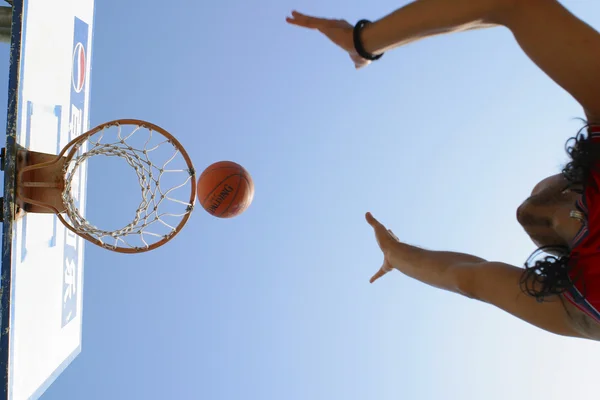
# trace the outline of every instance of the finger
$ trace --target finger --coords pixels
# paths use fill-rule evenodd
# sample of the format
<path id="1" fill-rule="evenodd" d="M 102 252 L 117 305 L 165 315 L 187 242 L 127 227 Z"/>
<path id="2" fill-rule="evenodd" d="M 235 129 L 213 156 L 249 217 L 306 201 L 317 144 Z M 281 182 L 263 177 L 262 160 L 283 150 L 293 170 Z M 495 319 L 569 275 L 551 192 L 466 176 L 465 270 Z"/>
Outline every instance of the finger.
<path id="1" fill-rule="evenodd" d="M 367 222 L 371 225 L 374 230 L 375 235 L 378 243 L 381 249 L 383 250 L 389 246 L 394 241 L 390 235 L 386 227 L 382 224 L 376 219 L 375 219 L 371 213 L 367 213 L 366 216 Z"/>
<path id="2" fill-rule="evenodd" d="M 390 237 L 388 229 L 381 223 L 369 212 L 366 215 L 366 219 L 368 223 L 372 226 L 375 231 L 376 234 L 379 239 L 383 239 L 387 237 L 389 239 Z"/>
<path id="3" fill-rule="evenodd" d="M 397 241 L 400 241 L 398 237 L 395 235 L 391 229 L 388 229 L 388 233 L 389 233 L 391 237 Z"/>
<path id="4" fill-rule="evenodd" d="M 294 11 L 292 12 L 292 17 L 287 17 L 286 20 L 288 23 L 308 28 L 315 29 L 333 26 L 336 22 L 335 20 L 310 16 Z"/>
<path id="5" fill-rule="evenodd" d="M 366 215 L 366 219 L 369 224 L 376 229 L 381 228 L 384 226 L 369 212 L 367 212 Z"/>
<path id="6" fill-rule="evenodd" d="M 309 26 L 307 22 L 300 19 L 295 19 L 291 17 L 286 17 L 286 22 L 290 24 L 307 28 L 316 29 L 315 27 Z"/>
<path id="7" fill-rule="evenodd" d="M 371 283 L 375 282 L 375 281 L 383 276 L 389 272 L 389 269 L 388 269 L 383 266 L 371 277 L 370 282 Z"/>
<path id="8" fill-rule="evenodd" d="M 294 19 L 299 20 L 309 21 L 314 23 L 329 24 L 336 21 L 337 20 L 325 18 L 313 16 L 305 14 L 299 12 L 294 10 L 291 14 Z"/>

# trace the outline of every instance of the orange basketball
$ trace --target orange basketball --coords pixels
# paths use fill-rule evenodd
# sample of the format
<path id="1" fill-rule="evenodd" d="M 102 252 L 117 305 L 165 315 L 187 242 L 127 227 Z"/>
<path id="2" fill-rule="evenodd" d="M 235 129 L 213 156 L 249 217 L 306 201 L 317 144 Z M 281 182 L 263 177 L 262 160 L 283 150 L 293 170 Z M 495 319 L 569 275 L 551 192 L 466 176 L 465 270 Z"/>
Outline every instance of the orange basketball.
<path id="1" fill-rule="evenodd" d="M 229 218 L 234 217 L 244 212 L 252 202 L 254 194 L 254 185 L 250 174 L 239 164 L 229 161 L 221 161 L 213 164 L 206 168 L 199 178 L 197 186 L 197 196 L 199 201 L 205 210 L 215 217 L 224 218 Z"/>

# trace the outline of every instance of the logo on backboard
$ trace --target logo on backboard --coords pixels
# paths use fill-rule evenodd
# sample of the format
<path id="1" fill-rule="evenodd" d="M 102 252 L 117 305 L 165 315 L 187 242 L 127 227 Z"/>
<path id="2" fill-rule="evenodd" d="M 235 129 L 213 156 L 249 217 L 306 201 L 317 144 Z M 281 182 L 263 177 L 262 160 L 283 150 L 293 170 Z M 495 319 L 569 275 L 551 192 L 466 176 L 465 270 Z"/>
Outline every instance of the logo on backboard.
<path id="1" fill-rule="evenodd" d="M 69 113 L 69 129 L 68 142 L 87 130 L 87 108 L 89 79 L 86 79 L 87 63 L 89 59 L 88 48 L 88 41 L 90 33 L 89 25 L 78 18 L 74 19 L 74 34 L 70 100 Z M 83 253 L 83 240 L 69 230 L 65 229 L 62 296 L 62 326 L 64 327 L 78 315 L 82 292 L 79 284 L 82 280 L 83 266 L 79 255 Z M 81 175 L 79 167 L 72 183 L 72 191 L 77 209 L 82 210 L 81 200 L 85 177 Z"/>
<path id="2" fill-rule="evenodd" d="M 72 82 L 73 88 L 76 93 L 80 93 L 84 87 L 85 83 L 86 73 L 86 57 L 85 46 L 80 42 L 75 44 L 72 61 Z"/>

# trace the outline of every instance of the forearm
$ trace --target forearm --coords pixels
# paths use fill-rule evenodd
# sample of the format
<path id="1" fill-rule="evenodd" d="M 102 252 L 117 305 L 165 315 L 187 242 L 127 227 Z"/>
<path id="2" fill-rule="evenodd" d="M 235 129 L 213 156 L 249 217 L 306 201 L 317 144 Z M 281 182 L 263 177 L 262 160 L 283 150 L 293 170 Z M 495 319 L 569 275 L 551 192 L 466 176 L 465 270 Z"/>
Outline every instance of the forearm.
<path id="1" fill-rule="evenodd" d="M 417 0 L 401 8 L 372 24 L 368 25 L 363 29 L 362 36 L 363 45 L 368 52 L 376 54 L 425 38 L 441 34 L 484 28 L 498 25 L 504 12 L 512 3 L 508 0 Z"/>
<path id="2" fill-rule="evenodd" d="M 404 244 L 406 250 L 402 252 L 402 261 L 398 263 L 401 272 L 410 277 L 437 288 L 461 294 L 465 294 L 461 287 L 462 269 L 469 268 L 476 264 L 482 263 L 487 261 L 479 257 L 463 253 L 444 251 L 431 251 Z"/>
<path id="3" fill-rule="evenodd" d="M 374 23 L 364 27 L 361 37 L 366 51 L 375 54 L 425 38 L 441 34 L 500 25 L 510 30 L 526 55 L 551 78 L 573 96 L 585 109 L 589 123 L 600 124 L 600 104 L 598 100 L 600 61 L 600 36 L 596 30 L 573 15 L 557 0 L 417 0 Z"/>

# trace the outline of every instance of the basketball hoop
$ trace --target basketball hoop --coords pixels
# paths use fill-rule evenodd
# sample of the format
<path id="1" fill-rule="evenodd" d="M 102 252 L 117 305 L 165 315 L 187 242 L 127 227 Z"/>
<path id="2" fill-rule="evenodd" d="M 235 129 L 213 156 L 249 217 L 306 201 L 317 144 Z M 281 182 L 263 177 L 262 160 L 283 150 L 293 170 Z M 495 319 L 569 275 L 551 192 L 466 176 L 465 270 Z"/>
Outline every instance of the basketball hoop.
<path id="1" fill-rule="evenodd" d="M 72 140 L 56 155 L 19 149 L 17 155 L 17 176 L 16 191 L 17 203 L 26 213 L 54 213 L 70 231 L 103 248 L 122 253 L 138 253 L 152 250 L 166 243 L 179 233 L 188 220 L 194 207 L 196 192 L 195 170 L 188 154 L 176 138 L 163 129 L 149 122 L 132 119 L 121 119 L 102 124 Z M 103 229 L 93 225 L 81 214 L 77 188 L 82 170 L 89 159 L 97 156 L 116 157 L 124 160 L 135 171 L 141 192 L 141 201 L 131 222 L 117 230 Z"/>

